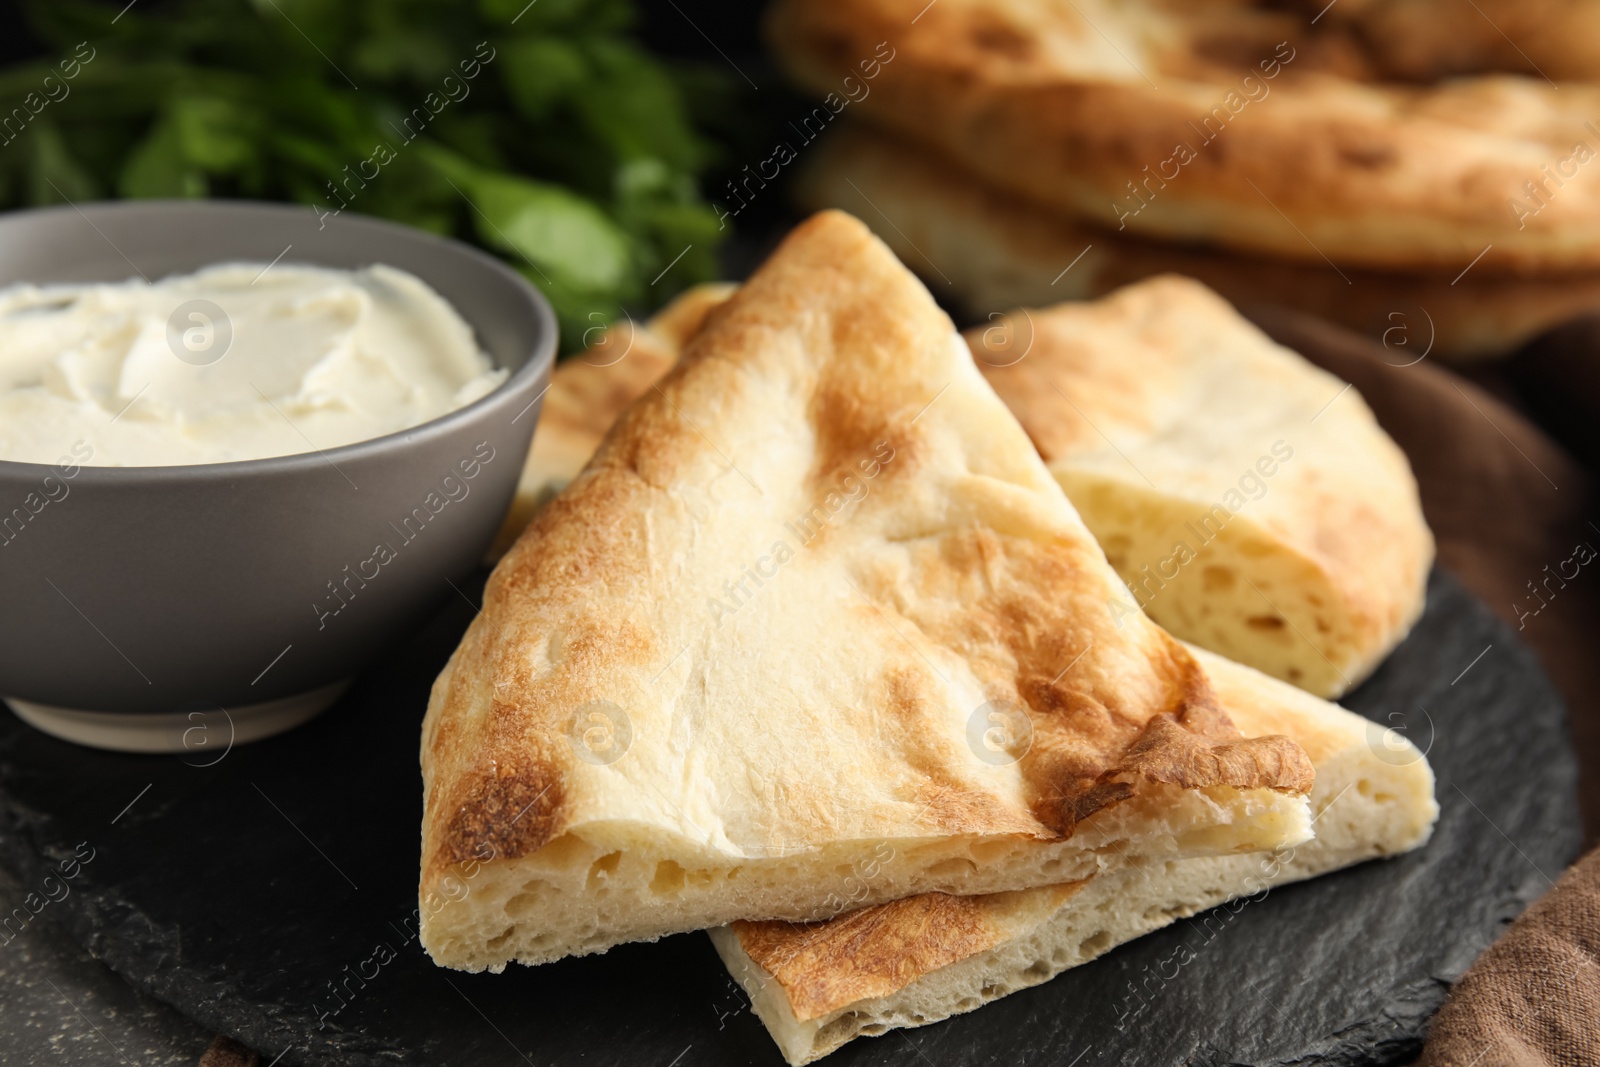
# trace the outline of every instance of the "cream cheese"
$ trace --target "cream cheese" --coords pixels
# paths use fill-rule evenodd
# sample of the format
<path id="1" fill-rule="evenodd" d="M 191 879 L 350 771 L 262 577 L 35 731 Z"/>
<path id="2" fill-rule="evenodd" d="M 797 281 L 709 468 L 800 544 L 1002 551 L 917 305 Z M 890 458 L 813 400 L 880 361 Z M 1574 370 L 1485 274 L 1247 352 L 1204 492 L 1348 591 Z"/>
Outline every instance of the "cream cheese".
<path id="1" fill-rule="evenodd" d="M 0 460 L 53 463 L 77 441 L 92 446 L 94 466 L 160 466 L 244 460 L 324 450 L 413 427 L 469 403 L 505 381 L 454 308 L 419 278 L 382 264 L 351 271 L 307 266 L 236 263 L 160 280 L 84 285 L 16 285 L 0 290 Z"/>

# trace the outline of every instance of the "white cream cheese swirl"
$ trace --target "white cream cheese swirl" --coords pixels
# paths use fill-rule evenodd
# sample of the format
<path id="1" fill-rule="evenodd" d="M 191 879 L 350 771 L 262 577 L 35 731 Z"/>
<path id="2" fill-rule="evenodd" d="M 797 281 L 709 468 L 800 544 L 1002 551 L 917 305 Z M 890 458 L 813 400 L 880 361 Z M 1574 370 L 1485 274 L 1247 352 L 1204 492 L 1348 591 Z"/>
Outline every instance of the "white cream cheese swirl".
<path id="1" fill-rule="evenodd" d="M 80 441 L 93 449 L 92 466 L 159 466 L 245 460 L 323 450 L 407 429 L 470 403 L 504 381 L 455 309 L 418 277 L 381 264 L 352 271 L 307 266 L 223 263 L 149 284 L 139 278 L 116 284 L 13 286 L 0 290 L 0 460 L 53 463 Z"/>

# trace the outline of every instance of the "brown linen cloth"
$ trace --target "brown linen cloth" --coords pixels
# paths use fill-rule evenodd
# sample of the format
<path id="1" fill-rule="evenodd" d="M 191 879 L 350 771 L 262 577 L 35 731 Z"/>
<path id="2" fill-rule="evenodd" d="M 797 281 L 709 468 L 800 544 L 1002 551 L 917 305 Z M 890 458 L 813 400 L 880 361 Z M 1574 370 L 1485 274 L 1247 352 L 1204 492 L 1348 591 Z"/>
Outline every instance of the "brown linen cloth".
<path id="1" fill-rule="evenodd" d="M 1600 566 L 1582 568 L 1570 580 L 1551 579 L 1581 541 L 1600 549 L 1593 481 L 1583 467 L 1517 411 L 1475 384 L 1415 356 L 1414 348 L 1386 347 L 1316 319 L 1275 308 L 1254 308 L 1249 314 L 1273 337 L 1355 386 L 1409 457 L 1419 482 L 1425 514 L 1438 540 L 1439 560 L 1512 626 L 1537 654 L 1567 701 L 1580 762 L 1580 803 L 1591 842 L 1600 828 L 1600 658 L 1593 647 L 1600 628 Z M 1434 1021 L 1420 1067 L 1534 1067 L 1600 1064 L 1600 849 L 1581 860 L 1472 965 Z M 1514 362 L 1503 381 L 1567 389 L 1566 399 L 1539 396 L 1533 408 L 1561 411 L 1576 433 L 1599 433 L 1600 391 L 1573 392 L 1580 369 L 1600 387 L 1600 322 L 1566 329 Z M 1587 404 L 1588 420 L 1573 415 Z"/>
<path id="2" fill-rule="evenodd" d="M 1496 942 L 1470 968 L 1432 1023 L 1430 1039 L 1418 1067 L 1535 1067 L 1600 1065 L 1600 899 L 1600 852 L 1598 848 L 1579 861 Z"/>

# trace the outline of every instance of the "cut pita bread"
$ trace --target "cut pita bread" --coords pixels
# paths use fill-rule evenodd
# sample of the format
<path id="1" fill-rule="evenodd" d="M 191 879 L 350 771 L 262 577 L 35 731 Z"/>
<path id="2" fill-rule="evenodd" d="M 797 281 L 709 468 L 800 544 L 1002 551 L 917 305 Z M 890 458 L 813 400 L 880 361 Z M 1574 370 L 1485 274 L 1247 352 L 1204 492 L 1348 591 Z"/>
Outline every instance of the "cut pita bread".
<path id="1" fill-rule="evenodd" d="M 439 964 L 473 970 L 544 961 L 746 918 L 814 919 L 920 892 L 982 893 L 1078 879 L 1120 862 L 1264 849 L 1309 838 L 1310 762 L 1284 737 L 1243 739 L 1215 700 L 1193 655 L 1142 615 L 1115 623 L 1105 605 L 1122 584 L 928 292 L 858 220 L 828 212 L 800 226 L 691 342 L 679 367 L 623 417 L 584 472 L 542 511 L 489 578 L 482 609 L 434 686 L 423 730 L 422 942 Z"/>
<path id="2" fill-rule="evenodd" d="M 1316 765 L 1316 838 L 1292 849 L 1252 856 L 1209 857 L 1144 864 L 1053 887 L 979 897 L 928 894 L 857 911 L 820 924 L 740 923 L 710 933 L 720 954 L 790 1063 L 804 1065 L 856 1037 L 938 1021 L 1047 980 L 1135 938 L 1230 900 L 1253 897 L 1272 887 L 1418 847 L 1427 840 L 1437 816 L 1433 775 L 1424 755 L 1401 735 L 1242 666 L 1194 649 L 1238 725 L 1246 734 L 1282 732 L 1298 741 Z M 1127 1022 L 1137 1018 L 1143 1001 L 1130 997 Z"/>
<path id="3" fill-rule="evenodd" d="M 1139 235 L 1209 244 L 1330 267 L 1506 273 L 1600 268 L 1600 167 L 1586 165 L 1600 152 L 1600 86 L 1507 74 L 1451 79 L 1425 86 L 1385 82 L 1359 34 L 1268 5 L 1167 0 L 1002 0 L 783 0 L 769 9 L 768 38 L 793 77 L 825 100 L 796 129 L 826 127 L 843 105 L 947 155 L 998 187 L 1079 218 Z"/>
<path id="4" fill-rule="evenodd" d="M 1086 224 L 993 187 L 932 152 L 868 126 L 845 123 L 805 155 L 796 187 L 807 210 L 839 209 L 862 213 L 893 251 L 973 319 L 1008 310 L 1098 297 L 1130 283 L 1167 272 L 1196 278 L 1239 306 L 1260 302 L 1294 307 L 1367 334 L 1384 345 L 1386 359 L 1399 369 L 1428 356 L 1460 363 L 1502 356 L 1561 323 L 1600 306 L 1600 271 L 1525 276 L 1454 270 L 1432 274 L 1384 272 L 1344 266 L 1338 274 L 1322 263 L 1274 261 L 1244 254 L 1144 240 Z M 892 223 L 885 223 L 870 205 L 882 205 Z"/>
<path id="5" fill-rule="evenodd" d="M 1019 420 L 1134 596 L 1119 611 L 1139 606 L 1172 634 L 1323 696 L 1336 696 L 1366 677 L 1409 630 L 1423 608 L 1434 548 L 1409 463 L 1353 388 L 1275 343 L 1198 282 L 1167 275 L 1130 286 L 1098 301 L 1012 313 L 966 335 L 982 371 Z"/>
<path id="6" fill-rule="evenodd" d="M 1132 595 L 1111 605 L 1115 614 L 1141 609 L 1169 632 L 1325 697 L 1335 697 L 1366 677 L 1409 630 L 1422 609 L 1434 547 L 1408 463 L 1353 389 L 1268 339 L 1199 283 L 1167 276 L 1130 286 L 1099 300 L 1001 316 L 965 335 L 980 368 L 1019 420 Z"/>
<path id="7" fill-rule="evenodd" d="M 704 284 L 685 291 L 640 327 L 630 319 L 610 326 L 582 353 L 557 364 L 542 405 L 531 448 L 519 480 L 513 504 L 487 557 L 491 563 L 501 557 L 531 520 L 534 514 L 581 471 L 619 416 L 669 371 L 685 342 L 700 329 L 706 314 L 729 296 L 735 287 L 730 284 Z"/>

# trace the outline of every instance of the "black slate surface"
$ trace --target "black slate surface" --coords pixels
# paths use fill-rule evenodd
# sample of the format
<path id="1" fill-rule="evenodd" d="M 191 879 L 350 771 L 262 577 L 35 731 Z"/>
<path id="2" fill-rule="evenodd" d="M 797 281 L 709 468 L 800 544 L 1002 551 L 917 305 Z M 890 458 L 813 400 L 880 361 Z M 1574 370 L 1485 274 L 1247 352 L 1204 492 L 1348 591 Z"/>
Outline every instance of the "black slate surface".
<path id="1" fill-rule="evenodd" d="M 286 1064 L 778 1064 L 782 1061 L 703 935 L 691 934 L 498 976 L 445 972 L 430 963 L 413 938 L 420 796 L 416 738 L 430 683 L 474 611 L 461 600 L 359 681 L 342 703 L 311 725 L 270 741 L 228 750 L 225 723 L 199 733 L 184 757 L 120 756 L 75 748 L 37 734 L 9 716 L 0 717 L 0 858 L 24 885 L 56 897 L 40 910 L 136 985 Z M 1292 886 L 1176 924 L 1041 986 L 942 1024 L 854 1042 L 828 1063 L 1163 1065 L 1400 1063 L 1413 1054 L 1450 981 L 1574 857 L 1580 838 L 1573 793 L 1576 772 L 1559 698 L 1517 639 L 1449 576 L 1434 574 L 1424 621 L 1378 673 L 1344 703 L 1428 748 L 1443 812 L 1432 842 L 1420 852 Z"/>

